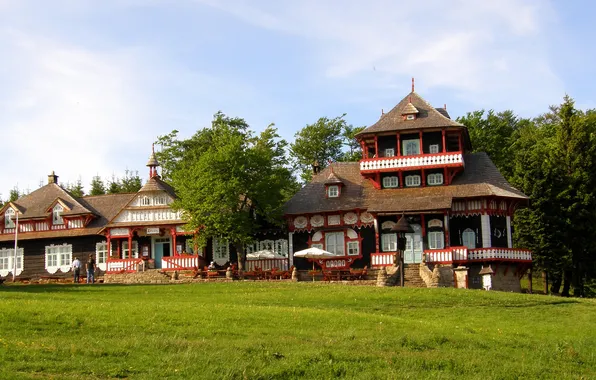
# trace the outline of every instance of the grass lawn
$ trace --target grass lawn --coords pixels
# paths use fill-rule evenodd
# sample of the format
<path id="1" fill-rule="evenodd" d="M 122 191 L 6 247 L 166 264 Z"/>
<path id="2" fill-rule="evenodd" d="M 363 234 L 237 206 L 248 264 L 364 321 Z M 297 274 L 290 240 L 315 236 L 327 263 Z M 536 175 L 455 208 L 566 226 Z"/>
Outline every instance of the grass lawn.
<path id="1" fill-rule="evenodd" d="M 153 286 L 95 285 L 5 285 L 0 287 L 0 379 L 37 378 L 73 379 L 84 378 L 164 378 L 271 379 L 340 377 L 370 379 L 423 378 L 596 378 L 596 304 L 594 300 L 566 299 L 558 297 L 451 289 L 420 289 L 382 288 L 336 284 L 235 282 Z"/>

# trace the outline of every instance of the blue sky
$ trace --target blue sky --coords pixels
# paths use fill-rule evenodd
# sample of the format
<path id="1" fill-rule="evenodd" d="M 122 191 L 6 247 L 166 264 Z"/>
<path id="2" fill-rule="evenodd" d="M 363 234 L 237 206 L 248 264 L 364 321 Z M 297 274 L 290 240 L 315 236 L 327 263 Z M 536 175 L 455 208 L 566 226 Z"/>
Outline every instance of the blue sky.
<path id="1" fill-rule="evenodd" d="M 299 129 L 323 116 L 333 117 L 346 113 L 346 121 L 356 126 L 371 125 L 410 91 L 410 77 L 416 77 L 416 91 L 437 107 L 445 104 L 453 118 L 477 109 L 513 110 L 522 117 L 535 116 L 548 110 L 548 105 L 559 103 L 566 93 L 574 97 L 579 108 L 596 108 L 594 36 L 593 16 L 596 6 L 587 1 L 508 0 L 490 1 L 303 0 L 297 1 L 217 0 L 0 0 L 0 121 L 4 158 L 0 163 L 0 197 L 6 199 L 12 187 L 33 191 L 53 169 L 63 183 L 81 180 L 87 189 L 93 175 L 122 176 L 125 169 L 137 170 L 144 178 L 152 141 L 176 128 L 183 138 L 208 125 L 216 111 L 246 119 L 255 132 L 274 122 L 283 137 L 290 141 Z"/>

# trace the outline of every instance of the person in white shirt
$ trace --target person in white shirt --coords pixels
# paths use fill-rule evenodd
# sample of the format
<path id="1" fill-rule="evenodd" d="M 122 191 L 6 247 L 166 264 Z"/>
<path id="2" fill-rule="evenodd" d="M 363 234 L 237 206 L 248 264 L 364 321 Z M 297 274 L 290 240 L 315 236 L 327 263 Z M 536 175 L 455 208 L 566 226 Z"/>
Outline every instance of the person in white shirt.
<path id="1" fill-rule="evenodd" d="M 75 257 L 75 258 L 72 263 L 72 267 L 74 276 L 74 283 L 79 283 L 80 275 L 81 263 L 79 259 Z"/>

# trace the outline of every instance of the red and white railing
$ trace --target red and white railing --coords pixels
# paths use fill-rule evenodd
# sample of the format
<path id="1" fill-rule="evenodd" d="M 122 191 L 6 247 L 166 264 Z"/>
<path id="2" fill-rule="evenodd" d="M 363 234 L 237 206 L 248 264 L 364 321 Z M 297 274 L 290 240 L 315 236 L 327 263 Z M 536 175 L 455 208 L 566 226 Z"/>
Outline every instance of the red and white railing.
<path id="1" fill-rule="evenodd" d="M 360 170 L 364 172 L 388 169 L 394 169 L 422 167 L 430 167 L 439 166 L 443 167 L 448 166 L 464 166 L 463 156 L 461 152 L 452 152 L 448 153 L 424 154 L 419 155 L 371 158 L 363 159 L 360 162 Z"/>
<path id="2" fill-rule="evenodd" d="M 424 250 L 425 262 L 430 263 L 447 263 L 462 262 L 485 261 L 515 261 L 532 262 L 532 255 L 531 251 L 525 249 L 509 248 L 483 248 L 469 249 L 466 247 L 451 247 L 446 249 L 436 250 Z"/>
<path id="3" fill-rule="evenodd" d="M 248 271 L 252 271 L 258 268 L 265 270 L 270 270 L 274 268 L 281 270 L 288 270 L 288 259 L 259 259 L 257 260 L 246 260 L 246 269 L 244 269 Z"/>
<path id="4" fill-rule="evenodd" d="M 106 265 L 107 263 L 106 273 L 118 273 L 127 272 L 129 273 L 138 271 L 138 267 L 144 261 L 140 258 L 133 258 L 129 259 L 108 259 Z"/>
<path id="5" fill-rule="evenodd" d="M 177 256 L 162 257 L 162 269 L 166 271 L 179 270 L 194 270 L 198 269 L 199 265 L 199 255 L 175 255 Z"/>
<path id="6" fill-rule="evenodd" d="M 394 262 L 395 253 L 390 252 L 388 253 L 372 253 L 371 256 L 371 263 L 372 267 L 376 267 L 391 266 L 395 263 Z"/>

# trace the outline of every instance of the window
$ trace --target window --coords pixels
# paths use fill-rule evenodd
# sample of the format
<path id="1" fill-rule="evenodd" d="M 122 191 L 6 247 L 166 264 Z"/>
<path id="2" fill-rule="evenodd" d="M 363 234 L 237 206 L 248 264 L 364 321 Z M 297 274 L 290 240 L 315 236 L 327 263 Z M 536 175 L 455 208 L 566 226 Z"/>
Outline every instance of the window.
<path id="1" fill-rule="evenodd" d="M 155 200 L 154 204 L 157 205 L 166 205 L 167 203 L 167 199 L 165 195 L 160 195 L 155 197 Z"/>
<path id="2" fill-rule="evenodd" d="M 443 249 L 444 247 L 444 235 L 443 231 L 432 231 L 428 233 L 429 250 L 430 249 Z"/>
<path id="3" fill-rule="evenodd" d="M 383 180 L 383 187 L 386 188 L 394 188 L 398 187 L 398 177 L 396 176 L 392 176 L 390 177 L 384 177 Z"/>
<path id="4" fill-rule="evenodd" d="M 418 139 L 413 139 L 409 140 L 404 140 L 403 143 L 403 151 L 405 156 L 412 155 L 416 155 L 420 154 L 420 140 Z"/>
<path id="5" fill-rule="evenodd" d="M 139 253 L 138 246 L 138 242 L 133 240 L 132 245 L 132 257 L 129 253 L 128 245 L 128 241 L 124 240 L 122 243 L 122 257 L 123 259 L 134 258 L 138 258 L 138 251 Z"/>
<path id="6" fill-rule="evenodd" d="M 442 185 L 443 183 L 443 174 L 441 173 L 435 173 L 433 174 L 429 174 L 427 177 L 427 181 L 428 185 Z"/>
<path id="7" fill-rule="evenodd" d="M 395 233 L 392 233 L 388 234 L 383 234 L 381 235 L 381 239 L 382 251 L 385 252 L 396 252 L 397 250 L 397 234 Z"/>
<path id="8" fill-rule="evenodd" d="M 391 157 L 395 156 L 395 150 L 392 148 L 388 148 L 386 149 L 385 150 L 385 157 Z"/>
<path id="9" fill-rule="evenodd" d="M 420 186 L 421 182 L 421 178 L 420 175 L 410 175 L 405 177 L 405 184 L 407 187 L 411 187 Z"/>
<path id="10" fill-rule="evenodd" d="M 141 200 L 141 205 L 143 206 L 147 206 L 151 205 L 151 200 L 148 196 L 144 196 Z"/>
<path id="11" fill-rule="evenodd" d="M 468 228 L 463 231 L 462 236 L 462 244 L 468 248 L 468 249 L 472 249 L 476 248 L 476 235 L 475 233 L 472 229 Z"/>
<path id="12" fill-rule="evenodd" d="M 415 119 L 415 115 L 411 114 L 409 115 L 407 115 L 406 119 L 409 120 L 413 120 Z"/>
<path id="13" fill-rule="evenodd" d="M 312 249 L 313 248 L 316 248 L 323 249 L 323 244 L 317 243 L 313 243 L 315 244 L 311 244 Z"/>
<path id="14" fill-rule="evenodd" d="M 347 244 L 348 255 L 351 256 L 355 256 L 359 255 L 359 242 L 357 241 L 348 241 Z"/>
<path id="15" fill-rule="evenodd" d="M 96 263 L 99 264 L 105 264 L 107 261 L 108 255 L 107 242 L 101 242 L 96 244 Z"/>
<path id="16" fill-rule="evenodd" d="M 431 154 L 438 153 L 439 153 L 439 145 L 437 144 L 433 144 L 429 146 L 429 150 Z"/>
<path id="17" fill-rule="evenodd" d="M 4 248 L 0 250 L 0 276 L 6 276 L 14 271 L 14 261 L 15 257 L 14 253 L 14 249 L 8 249 Z M 16 271 L 15 275 L 19 275 L 23 269 L 23 248 L 17 248 L 16 265 Z"/>
<path id="18" fill-rule="evenodd" d="M 14 217 L 15 213 L 14 208 L 13 210 L 10 206 L 5 212 L 5 228 L 15 228 L 15 221 L 11 219 Z"/>
<path id="19" fill-rule="evenodd" d="M 62 216 L 63 208 L 60 204 L 56 204 L 53 209 L 53 224 L 56 225 L 61 225 L 64 223 L 63 220 Z"/>
<path id="20" fill-rule="evenodd" d="M 337 185 L 333 185 L 328 187 L 328 197 L 338 197 L 339 195 L 339 188 Z"/>
<path id="21" fill-rule="evenodd" d="M 344 250 L 344 232 L 334 232 L 332 233 L 327 233 L 325 236 L 326 246 L 326 250 L 337 255 L 341 256 L 345 255 Z"/>
<path id="22" fill-rule="evenodd" d="M 63 272 L 68 272 L 70 269 L 72 258 L 72 245 L 66 244 L 61 245 L 51 245 L 45 247 L 45 264 L 46 270 L 50 273 L 55 273 L 59 270 Z"/>
<path id="23" fill-rule="evenodd" d="M 228 261 L 229 257 L 229 244 L 227 240 L 220 238 L 213 238 L 213 246 L 212 250 L 213 256 L 213 260 L 219 265 L 223 265 Z"/>

